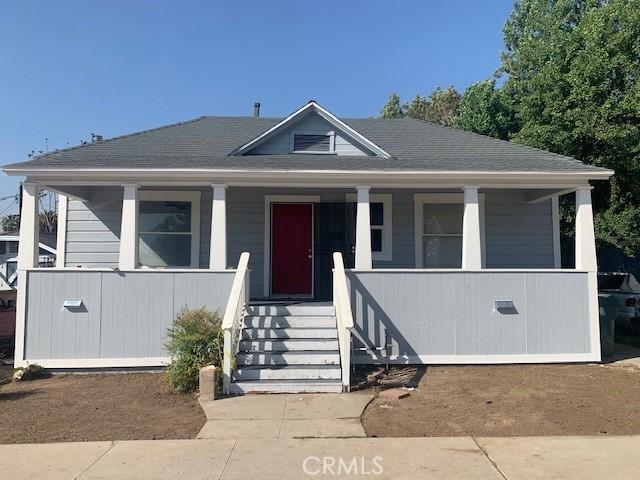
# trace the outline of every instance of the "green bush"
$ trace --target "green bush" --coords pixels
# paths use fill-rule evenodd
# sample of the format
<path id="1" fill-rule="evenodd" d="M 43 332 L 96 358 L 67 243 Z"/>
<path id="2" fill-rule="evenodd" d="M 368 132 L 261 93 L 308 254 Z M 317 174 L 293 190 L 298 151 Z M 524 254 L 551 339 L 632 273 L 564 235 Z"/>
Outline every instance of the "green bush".
<path id="1" fill-rule="evenodd" d="M 170 385 L 175 389 L 183 392 L 195 390 L 198 385 L 199 370 L 208 365 L 222 366 L 223 350 L 224 345 L 221 316 L 216 312 L 212 312 L 204 308 L 191 310 L 184 310 L 177 316 L 175 324 L 168 331 L 169 340 L 165 346 L 172 359 L 168 367 L 168 377 Z"/>

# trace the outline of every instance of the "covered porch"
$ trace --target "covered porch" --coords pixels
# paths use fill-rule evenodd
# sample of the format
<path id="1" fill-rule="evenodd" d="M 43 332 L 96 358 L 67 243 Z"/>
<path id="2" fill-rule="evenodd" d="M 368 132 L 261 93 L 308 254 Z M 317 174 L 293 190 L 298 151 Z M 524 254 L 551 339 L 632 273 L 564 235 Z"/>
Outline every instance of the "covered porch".
<path id="1" fill-rule="evenodd" d="M 333 254 L 340 253 L 345 265 L 344 284 L 354 325 L 348 341 L 353 362 L 456 363 L 492 363 L 599 360 L 596 265 L 590 187 L 585 183 L 419 182 L 349 185 L 339 181 L 322 184 L 246 183 L 161 182 L 146 180 L 125 182 L 26 182 L 24 190 L 19 271 L 21 288 L 18 298 L 16 360 L 63 367 L 156 365 L 168 360 L 163 352 L 164 334 L 179 309 L 205 306 L 225 313 L 233 300 L 336 301 Z M 60 193 L 57 268 L 37 269 L 38 192 L 43 187 Z M 575 269 L 561 269 L 558 196 L 576 192 Z M 232 299 L 234 277 L 243 252 L 249 252 L 247 277 L 240 297 Z M 70 300 L 80 301 L 79 305 L 65 305 Z"/>

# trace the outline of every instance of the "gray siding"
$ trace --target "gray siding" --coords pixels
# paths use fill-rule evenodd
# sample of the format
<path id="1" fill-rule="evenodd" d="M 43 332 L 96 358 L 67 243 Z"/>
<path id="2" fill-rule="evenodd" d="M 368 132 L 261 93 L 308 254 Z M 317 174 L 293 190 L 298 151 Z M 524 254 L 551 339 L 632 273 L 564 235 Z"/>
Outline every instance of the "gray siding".
<path id="1" fill-rule="evenodd" d="M 118 266 L 119 241 L 121 224 L 122 196 L 122 188 L 112 187 L 92 188 L 90 202 L 85 203 L 74 199 L 69 200 L 68 209 L 65 265 L 71 267 L 102 267 L 109 268 Z"/>
<path id="2" fill-rule="evenodd" d="M 291 151 L 291 134 L 295 132 L 301 134 L 315 134 L 322 135 L 327 134 L 332 131 L 335 132 L 335 151 L 338 156 L 343 155 L 358 156 L 367 155 L 367 151 L 363 148 L 358 146 L 356 142 L 350 139 L 339 131 L 332 125 L 316 114 L 311 114 L 294 125 L 275 136 L 253 150 L 253 154 L 276 155 L 289 154 Z"/>
<path id="3" fill-rule="evenodd" d="M 235 272 L 178 272 L 144 271 L 123 273 L 104 271 L 49 271 L 29 271 L 27 279 L 26 356 L 27 360 L 50 359 L 128 358 L 163 357 L 167 355 L 164 349 L 167 329 L 172 325 L 175 315 L 184 308 L 196 308 L 205 307 L 223 314 Z M 62 307 L 64 299 L 82 299 L 83 307 L 74 312 Z"/>
<path id="4" fill-rule="evenodd" d="M 485 216 L 486 268 L 553 268 L 553 250 L 551 201 L 528 205 L 524 191 L 485 191 Z M 119 239 L 122 194 L 120 188 L 93 188 L 89 203 L 70 200 L 69 207 L 66 266 L 116 267 L 118 263 Z M 334 189 L 284 189 L 231 187 L 227 192 L 228 267 L 235 268 L 241 253 L 246 250 L 251 253 L 250 267 L 252 271 L 252 295 L 261 296 L 263 291 L 264 249 L 264 195 L 319 195 L 322 202 L 343 202 L 346 194 L 354 191 Z M 414 191 L 375 189 L 371 193 L 391 193 L 393 205 L 393 259 L 389 261 L 374 261 L 374 268 L 415 268 Z M 212 188 L 201 187 L 201 196 L 200 268 L 208 267 Z M 189 190 L 187 187 L 174 190 Z"/>
<path id="5" fill-rule="evenodd" d="M 354 346 L 380 347 L 384 345 L 385 331 L 390 335 L 393 347 L 392 355 L 400 357 L 400 361 L 417 361 L 417 357 L 429 355 L 515 355 L 589 353 L 590 349 L 587 274 L 575 272 L 530 272 L 510 273 L 498 272 L 476 273 L 454 272 L 449 273 L 393 271 L 383 272 L 347 272 L 355 323 Z M 494 311 L 494 300 L 512 300 L 517 311 L 511 314 L 505 314 Z M 370 362 L 372 356 L 359 353 L 358 362 Z"/>

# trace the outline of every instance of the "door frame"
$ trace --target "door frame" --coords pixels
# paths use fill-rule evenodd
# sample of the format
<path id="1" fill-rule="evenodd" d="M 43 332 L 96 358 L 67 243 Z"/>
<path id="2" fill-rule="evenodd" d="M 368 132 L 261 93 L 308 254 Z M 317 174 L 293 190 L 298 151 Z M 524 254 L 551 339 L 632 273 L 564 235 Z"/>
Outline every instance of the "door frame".
<path id="1" fill-rule="evenodd" d="M 272 203 L 279 203 L 309 204 L 313 205 L 320 202 L 320 195 L 265 195 L 264 200 L 264 266 L 263 289 L 263 295 L 265 298 L 272 297 L 271 292 L 271 266 L 272 252 L 271 248 L 272 218 Z M 314 245 L 315 241 L 314 222 L 314 210 L 312 207 L 312 221 L 311 225 L 312 231 L 311 241 L 312 245 L 312 255 L 311 264 L 312 262 L 311 281 L 312 289 L 310 297 L 306 296 L 302 298 L 313 298 L 314 292 Z"/>

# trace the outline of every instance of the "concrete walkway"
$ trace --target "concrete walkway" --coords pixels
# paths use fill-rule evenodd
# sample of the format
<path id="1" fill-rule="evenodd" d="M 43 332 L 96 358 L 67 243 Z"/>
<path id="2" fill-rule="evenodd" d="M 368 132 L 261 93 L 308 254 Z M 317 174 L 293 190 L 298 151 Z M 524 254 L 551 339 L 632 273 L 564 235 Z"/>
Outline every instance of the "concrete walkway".
<path id="1" fill-rule="evenodd" d="M 607 437 L 425 438 L 276 439 L 266 442 L 260 439 L 220 440 L 179 440 L 69 443 L 18 445 L 0 445 L 3 478 L 15 480 L 31 479 L 132 480 L 194 479 L 293 480 L 308 478 L 356 478 L 454 480 L 506 480 L 569 479 L 592 480 L 610 478 L 618 480 L 637 479 L 640 471 L 640 437 L 634 436 Z"/>
<path id="2" fill-rule="evenodd" d="M 288 438 L 340 438 L 367 437 L 359 418 L 367 404 L 372 400 L 373 396 L 359 393 L 344 394 L 300 394 L 246 395 L 201 403 L 208 420 L 196 438 L 205 439 L 265 439 Z"/>

